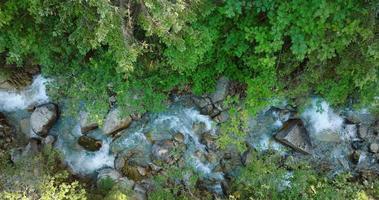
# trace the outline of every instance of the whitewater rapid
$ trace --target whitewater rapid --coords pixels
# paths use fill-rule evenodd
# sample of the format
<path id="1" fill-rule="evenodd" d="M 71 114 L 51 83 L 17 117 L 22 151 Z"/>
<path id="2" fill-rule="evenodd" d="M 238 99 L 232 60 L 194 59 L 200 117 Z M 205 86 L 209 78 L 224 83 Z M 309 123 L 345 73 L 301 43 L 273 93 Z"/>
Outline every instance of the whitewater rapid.
<path id="1" fill-rule="evenodd" d="M 0 111 L 7 112 L 12 112 L 18 110 L 22 110 L 27 108 L 33 105 L 38 105 L 49 102 L 49 98 L 46 91 L 46 85 L 49 80 L 40 75 L 34 77 L 32 84 L 26 88 L 22 90 L 18 91 L 10 91 L 0 90 Z"/>

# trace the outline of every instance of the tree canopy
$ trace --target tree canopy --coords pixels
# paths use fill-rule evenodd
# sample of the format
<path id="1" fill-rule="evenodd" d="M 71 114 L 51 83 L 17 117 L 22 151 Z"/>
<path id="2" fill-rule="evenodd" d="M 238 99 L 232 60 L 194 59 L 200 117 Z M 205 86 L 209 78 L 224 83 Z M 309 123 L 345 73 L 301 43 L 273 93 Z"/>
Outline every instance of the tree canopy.
<path id="1" fill-rule="evenodd" d="M 21 67 L 29 63 L 40 65 L 44 74 L 54 78 L 52 93 L 67 100 L 72 107 L 76 108 L 84 102 L 87 110 L 101 118 L 108 108 L 108 96 L 115 94 L 118 106 L 128 112 L 154 111 L 161 108 L 172 89 L 190 91 L 199 95 L 212 89 L 218 76 L 226 76 L 246 85 L 246 106 L 253 113 L 267 105 L 271 97 L 283 97 L 295 103 L 304 101 L 304 97 L 311 95 L 320 95 L 335 105 L 349 104 L 366 105 L 376 101 L 379 93 L 378 80 L 379 75 L 378 6 L 374 1 L 342 0 L 286 0 L 282 1 L 270 0 L 255 0 L 251 1 L 235 0 L 212 1 L 188 0 L 75 0 L 71 1 L 49 0 L 8 0 L 0 2 L 0 51 L 7 64 L 16 64 Z"/>

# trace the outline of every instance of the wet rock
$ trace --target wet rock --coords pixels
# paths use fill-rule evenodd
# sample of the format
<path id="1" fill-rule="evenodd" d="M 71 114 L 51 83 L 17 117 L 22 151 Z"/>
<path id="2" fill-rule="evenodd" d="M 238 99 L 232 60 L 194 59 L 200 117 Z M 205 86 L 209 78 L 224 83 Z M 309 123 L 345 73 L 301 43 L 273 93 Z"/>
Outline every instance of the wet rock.
<path id="1" fill-rule="evenodd" d="M 101 169 L 98 171 L 97 180 L 97 186 L 101 188 L 102 186 L 102 182 L 104 181 L 108 181 L 112 182 L 113 185 L 117 180 L 121 178 L 122 176 L 118 171 L 112 168 L 103 168 L 105 169 Z"/>
<path id="2" fill-rule="evenodd" d="M 128 116 L 122 118 L 119 110 L 115 109 L 108 113 L 108 114 L 105 120 L 103 129 L 104 133 L 108 135 L 113 134 L 124 129 L 128 128 L 132 121 L 132 117 Z"/>
<path id="3" fill-rule="evenodd" d="M 351 155 L 350 154 L 350 159 L 354 164 L 358 164 L 361 152 L 360 154 L 360 151 L 353 151 Z"/>
<path id="4" fill-rule="evenodd" d="M 25 119 L 21 119 L 19 123 L 21 132 L 26 136 L 30 136 L 31 130 L 30 123 L 30 119 L 28 118 L 23 118 Z"/>
<path id="5" fill-rule="evenodd" d="M 21 160 L 22 156 L 23 148 L 21 147 L 17 148 L 14 148 L 10 150 L 10 154 L 11 160 L 13 163 L 16 163 Z"/>
<path id="6" fill-rule="evenodd" d="M 34 110 L 31 116 L 30 120 L 30 124 L 33 131 L 33 132 L 42 137 L 46 137 L 50 129 L 53 125 L 57 119 L 58 115 L 57 106 L 51 103 L 50 103 L 38 107 Z"/>
<path id="7" fill-rule="evenodd" d="M 248 149 L 250 150 L 245 151 L 242 156 L 242 163 L 246 166 L 250 165 L 254 160 L 255 155 L 253 151 L 254 150 Z"/>
<path id="8" fill-rule="evenodd" d="M 210 95 L 211 100 L 215 103 L 224 100 L 228 94 L 229 84 L 230 83 L 228 78 L 223 76 L 217 82 L 216 87 L 216 91 Z"/>
<path id="9" fill-rule="evenodd" d="M 227 181 L 226 180 L 222 180 L 224 181 L 221 181 L 221 189 L 222 187 L 223 194 L 227 196 L 228 195 L 231 193 L 231 189 Z"/>
<path id="10" fill-rule="evenodd" d="M 221 113 L 221 111 L 217 109 L 213 109 L 210 113 L 207 114 L 212 118 L 215 118 L 217 116 Z"/>
<path id="11" fill-rule="evenodd" d="M 165 141 L 161 141 L 153 145 L 152 150 L 153 159 L 155 160 L 159 160 L 163 161 L 167 163 L 171 163 L 171 164 L 175 161 L 173 157 L 171 156 L 171 152 L 174 148 L 174 143 L 170 140 L 163 140 Z"/>
<path id="12" fill-rule="evenodd" d="M 98 180 L 104 178 L 108 177 L 109 178 L 114 179 L 112 180 L 116 180 L 120 178 L 121 178 L 121 174 L 116 170 L 112 168 L 103 168 L 105 169 L 100 169 L 98 172 L 97 178 Z"/>
<path id="13" fill-rule="evenodd" d="M 226 154 L 225 152 L 222 160 L 221 158 L 221 163 L 222 171 L 226 174 L 232 174 L 235 168 L 242 166 L 241 156 L 238 150 L 235 148 L 230 147 L 229 149 L 228 147 Z"/>
<path id="14" fill-rule="evenodd" d="M 55 141 L 55 137 L 51 135 L 48 135 L 47 137 L 43 139 L 43 142 L 42 140 L 43 145 L 48 146 L 53 146 L 53 145 Z"/>
<path id="15" fill-rule="evenodd" d="M 214 111 L 213 107 L 214 108 L 212 104 L 208 105 L 200 109 L 200 113 L 204 115 L 211 115 L 213 114 L 214 116 Z"/>
<path id="16" fill-rule="evenodd" d="M 85 149 L 89 151 L 98 151 L 102 146 L 102 141 L 100 140 L 95 139 L 85 135 L 81 136 L 80 136 L 78 140 L 78 144 L 84 148 Z"/>
<path id="17" fill-rule="evenodd" d="M 146 171 L 143 167 L 130 164 L 126 161 L 122 169 L 121 170 L 122 174 L 129 178 L 130 179 L 134 181 L 139 181 L 143 179 L 143 177 L 147 175 L 147 169 Z"/>
<path id="18" fill-rule="evenodd" d="M 280 142 L 292 148 L 297 151 L 307 154 L 311 154 L 312 152 L 312 145 L 308 134 L 301 120 L 297 119 L 292 119 L 285 122 L 283 126 L 275 136 L 276 139 Z"/>
<path id="19" fill-rule="evenodd" d="M 198 135 L 200 136 L 205 133 L 207 132 L 206 124 L 202 122 L 196 122 L 198 123 L 194 123 L 192 127 L 193 132 L 194 132 Z"/>
<path id="20" fill-rule="evenodd" d="M 136 183 L 132 180 L 130 180 L 126 177 L 122 177 L 118 179 L 117 184 L 117 185 L 121 190 L 126 191 L 131 191 L 133 188 L 135 184 Z"/>
<path id="21" fill-rule="evenodd" d="M 98 128 L 98 124 L 96 122 L 92 121 L 90 121 L 89 117 L 89 113 L 81 111 L 79 115 L 80 115 L 80 120 L 79 118 L 81 130 L 82 133 L 86 133 L 97 128 Z"/>
<path id="22" fill-rule="evenodd" d="M 356 139 L 358 135 L 357 132 L 357 125 L 355 124 L 345 124 L 344 127 L 344 138 L 350 140 Z"/>
<path id="23" fill-rule="evenodd" d="M 205 97 L 201 97 L 193 96 L 192 99 L 193 103 L 200 108 L 203 108 L 209 105 L 212 105 L 212 103 L 210 99 L 211 98 Z"/>
<path id="24" fill-rule="evenodd" d="M 39 72 L 39 68 L 35 66 L 31 67 L 25 67 L 21 68 L 15 67 L 0 67 L 0 89 L 7 90 L 11 91 L 20 90 L 28 86 L 32 83 L 33 77 L 35 75 Z"/>
<path id="25" fill-rule="evenodd" d="M 183 143 L 184 141 L 184 135 L 181 133 L 179 132 L 174 135 L 174 140 L 178 142 L 179 143 Z"/>
<path id="26" fill-rule="evenodd" d="M 147 194 L 146 190 L 142 185 L 138 184 L 136 184 L 134 188 L 134 194 L 132 195 L 132 199 L 139 200 L 147 200 Z"/>
<path id="27" fill-rule="evenodd" d="M 217 137 L 211 134 L 207 133 L 206 133 L 202 135 L 200 142 L 205 145 L 206 145 L 207 149 L 210 150 L 216 151 L 217 149 L 217 145 L 216 141 Z"/>
<path id="28" fill-rule="evenodd" d="M 115 159 L 114 164 L 115 169 L 119 171 L 122 171 L 122 169 L 125 165 L 126 160 L 125 160 L 124 156 L 123 156 L 119 154 L 118 154 Z"/>
<path id="29" fill-rule="evenodd" d="M 162 169 L 163 168 L 159 166 L 154 164 L 155 163 L 149 163 L 149 167 L 150 171 L 155 172 L 156 173 L 161 171 Z"/>
<path id="30" fill-rule="evenodd" d="M 362 139 L 364 139 L 368 137 L 369 133 L 369 126 L 364 124 L 360 124 L 359 127 L 358 132 L 358 136 Z"/>
<path id="31" fill-rule="evenodd" d="M 363 149 L 364 145 L 365 147 L 365 142 L 363 141 L 353 141 L 352 144 L 352 148 L 356 150 L 360 150 Z"/>
<path id="32" fill-rule="evenodd" d="M 373 130 L 377 136 L 378 134 L 379 136 L 379 120 L 378 120 L 374 123 Z"/>
<path id="33" fill-rule="evenodd" d="M 370 152 L 374 153 L 378 153 L 379 151 L 379 144 L 377 143 L 371 143 L 369 147 Z"/>
<path id="34" fill-rule="evenodd" d="M 367 124 L 372 124 L 374 121 L 375 120 L 373 115 L 368 112 L 349 111 L 345 111 L 344 114 L 344 115 L 349 122 L 356 124 L 364 124 L 369 125 Z"/>
<path id="35" fill-rule="evenodd" d="M 133 121 L 134 119 L 136 121 L 141 119 L 142 118 L 142 114 L 138 113 L 134 113 L 130 115 Z"/>
<path id="36" fill-rule="evenodd" d="M 37 138 L 30 138 L 28 143 L 26 147 L 25 147 L 23 151 L 23 155 L 34 155 L 40 152 L 42 148 L 41 144 L 41 140 Z"/>
<path id="37" fill-rule="evenodd" d="M 222 112 L 218 115 L 215 117 L 214 116 L 214 120 L 218 123 L 222 123 L 226 122 L 229 118 L 229 115 L 227 111 L 224 111 Z"/>

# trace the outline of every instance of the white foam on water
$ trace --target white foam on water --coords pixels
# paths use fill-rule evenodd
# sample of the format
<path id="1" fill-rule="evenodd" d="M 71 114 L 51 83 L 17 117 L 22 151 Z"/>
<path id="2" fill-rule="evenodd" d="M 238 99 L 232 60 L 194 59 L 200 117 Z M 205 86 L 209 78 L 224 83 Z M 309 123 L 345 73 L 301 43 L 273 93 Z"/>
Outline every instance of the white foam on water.
<path id="1" fill-rule="evenodd" d="M 110 141 L 105 140 L 107 141 L 104 141 L 100 150 L 95 152 L 78 151 L 69 155 L 67 155 L 65 160 L 67 163 L 75 173 L 85 174 L 89 174 L 99 169 L 106 167 L 113 167 L 114 165 L 114 159 L 115 159 L 113 155 L 109 154 L 110 150 Z"/>
<path id="2" fill-rule="evenodd" d="M 308 126 L 311 128 L 313 133 L 319 134 L 325 131 L 339 132 L 341 129 L 344 122 L 344 121 L 340 116 L 336 114 L 327 102 L 323 101 L 322 100 L 318 107 L 317 101 L 318 102 L 317 100 L 313 100 L 312 105 L 302 113 L 301 117 L 306 121 Z"/>
<path id="3" fill-rule="evenodd" d="M 194 109 L 185 109 L 185 111 L 184 111 L 187 116 L 191 118 L 192 121 L 197 122 L 201 122 L 205 124 L 206 126 L 206 131 L 208 131 L 212 129 L 212 120 L 208 117 L 210 116 L 201 115 L 200 112 Z"/>
<path id="4" fill-rule="evenodd" d="M 102 168 L 107 167 L 113 167 L 114 165 L 115 155 L 111 154 L 110 147 L 110 143 L 112 142 L 111 138 L 106 138 L 102 140 L 102 147 L 98 151 L 92 152 L 85 150 L 78 145 L 76 141 L 78 136 L 82 135 L 80 131 L 80 125 L 78 124 L 72 131 L 70 136 L 65 139 L 58 137 L 57 147 L 63 154 L 65 162 L 67 163 L 74 173 L 81 174 L 90 174 Z"/>
<path id="5" fill-rule="evenodd" d="M 42 104 L 48 102 L 49 99 L 46 92 L 46 88 L 45 86 L 46 84 L 49 80 L 40 75 L 39 75 L 34 78 L 34 79 L 32 84 L 25 89 L 20 91 L 4 91 L 0 90 L 0 111 L 5 111 L 9 112 L 17 110 L 25 109 L 30 106 L 34 104 Z"/>

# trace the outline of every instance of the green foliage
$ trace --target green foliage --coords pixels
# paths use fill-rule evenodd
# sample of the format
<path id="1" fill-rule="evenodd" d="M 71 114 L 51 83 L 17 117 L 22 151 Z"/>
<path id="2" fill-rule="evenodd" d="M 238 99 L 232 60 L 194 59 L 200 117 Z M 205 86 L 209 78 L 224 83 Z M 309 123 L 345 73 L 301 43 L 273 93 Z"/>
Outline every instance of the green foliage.
<path id="1" fill-rule="evenodd" d="M 80 108 L 89 111 L 96 120 L 101 121 L 109 108 L 108 96 L 116 95 L 117 105 L 126 115 L 134 112 L 157 111 L 164 107 L 167 96 L 174 88 L 181 90 L 189 87 L 194 94 L 201 94 L 212 90 L 217 77 L 226 76 L 247 85 L 246 94 L 246 109 L 253 114 L 269 104 L 269 98 L 278 97 L 293 100 L 295 104 L 301 103 L 307 95 L 315 94 L 323 97 L 334 105 L 341 105 L 351 101 L 356 105 L 372 105 L 377 109 L 379 62 L 378 29 L 374 2 L 351 0 L 316 0 L 252 1 L 230 0 L 215 2 L 195 0 L 188 1 L 150 0 L 143 1 L 127 0 L 116 1 L 100 0 L 79 1 L 37 0 L 27 0 L 0 2 L 0 50 L 7 63 L 14 63 L 20 66 L 27 63 L 38 64 L 42 66 L 43 73 L 54 78 L 51 93 L 57 100 L 65 100 L 75 114 Z"/>
<path id="2" fill-rule="evenodd" d="M 14 200 L 17 199 L 24 199 L 26 200 L 33 199 L 52 200 L 50 199 L 65 200 L 83 200 L 87 199 L 87 194 L 82 185 L 77 181 L 73 181 L 68 172 L 61 168 L 59 153 L 50 147 L 46 147 L 42 152 L 32 156 L 25 156 L 15 163 L 10 163 L 6 155 L 0 158 L 1 163 L 0 164 L 0 196 L 4 199 Z"/>
<path id="3" fill-rule="evenodd" d="M 180 199 L 185 200 L 194 199 L 198 198 L 197 193 L 196 184 L 199 178 L 193 170 L 187 167 L 181 168 L 171 165 L 172 166 L 167 165 L 164 167 L 165 171 L 162 175 L 154 176 L 153 181 L 154 179 L 155 190 L 149 194 L 149 199 L 158 200 L 169 200 Z"/>
<path id="4" fill-rule="evenodd" d="M 253 158 L 246 167 L 242 169 L 239 175 L 232 184 L 233 191 L 231 197 L 233 199 L 289 199 L 345 199 L 367 199 L 371 198 L 369 187 L 365 187 L 355 182 L 350 181 L 351 175 L 347 174 L 341 174 L 331 179 L 322 174 L 317 173 L 314 169 L 310 168 L 308 164 L 296 162 L 283 164 L 282 158 L 278 155 L 269 153 L 263 155 L 254 152 Z"/>
<path id="5" fill-rule="evenodd" d="M 229 112 L 229 119 L 225 123 L 221 124 L 220 135 L 217 142 L 221 149 L 225 149 L 232 145 L 236 147 L 240 152 L 244 152 L 246 149 L 246 145 L 245 141 L 248 133 L 248 112 L 242 109 L 238 109 L 235 104 L 238 103 L 238 99 L 234 98 L 228 98 L 225 102 L 226 107 L 230 107 Z"/>

